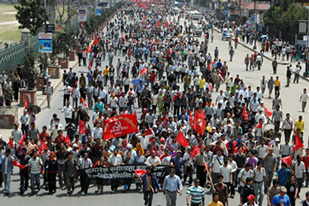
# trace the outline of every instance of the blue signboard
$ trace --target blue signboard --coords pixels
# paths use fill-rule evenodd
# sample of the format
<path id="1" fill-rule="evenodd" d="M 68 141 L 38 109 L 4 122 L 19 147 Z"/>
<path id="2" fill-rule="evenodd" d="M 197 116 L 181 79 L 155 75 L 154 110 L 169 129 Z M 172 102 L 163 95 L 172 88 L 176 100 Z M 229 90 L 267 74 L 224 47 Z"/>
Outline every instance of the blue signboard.
<path id="1" fill-rule="evenodd" d="M 95 11 L 96 16 L 101 16 L 102 14 L 102 9 L 100 8 L 96 8 L 96 13 Z"/>
<path id="2" fill-rule="evenodd" d="M 52 34 L 50 33 L 40 33 L 39 36 L 38 47 L 38 51 L 42 53 L 52 53 Z"/>

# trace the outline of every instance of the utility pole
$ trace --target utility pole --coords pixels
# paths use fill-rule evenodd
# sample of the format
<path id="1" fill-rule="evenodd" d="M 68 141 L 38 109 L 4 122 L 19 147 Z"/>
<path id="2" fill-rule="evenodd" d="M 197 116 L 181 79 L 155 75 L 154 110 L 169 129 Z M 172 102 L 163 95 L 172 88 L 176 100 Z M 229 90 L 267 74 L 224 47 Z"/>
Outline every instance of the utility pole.
<path id="1" fill-rule="evenodd" d="M 256 0 L 254 0 L 254 6 L 255 20 L 255 36 L 253 49 L 257 49 L 256 43 L 257 39 L 257 17 L 256 4 Z"/>

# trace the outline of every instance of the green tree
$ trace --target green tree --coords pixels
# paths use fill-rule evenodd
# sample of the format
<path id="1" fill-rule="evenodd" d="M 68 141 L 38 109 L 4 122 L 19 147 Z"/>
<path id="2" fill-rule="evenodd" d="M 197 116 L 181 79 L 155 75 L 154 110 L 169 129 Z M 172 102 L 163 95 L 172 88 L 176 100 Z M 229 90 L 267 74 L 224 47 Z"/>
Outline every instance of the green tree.
<path id="1" fill-rule="evenodd" d="M 16 18 L 20 24 L 19 28 L 26 28 L 30 30 L 31 35 L 36 35 L 40 27 L 41 29 L 44 21 L 44 15 L 45 11 L 41 4 L 41 0 L 18 0 L 19 4 L 14 6 L 17 11 Z"/>
<path id="2" fill-rule="evenodd" d="M 287 34 L 293 38 L 296 33 L 297 35 L 298 31 L 298 24 L 299 20 L 306 20 L 307 18 L 308 12 L 306 8 L 302 7 L 299 6 L 295 4 L 294 0 L 275 0 L 272 7 L 266 12 L 264 16 L 264 20 L 265 26 L 267 26 L 273 30 L 274 31 L 272 35 L 276 35 L 275 32 L 277 32 L 277 36 L 279 31 L 283 31 L 283 35 Z"/>
<path id="3" fill-rule="evenodd" d="M 37 56 L 34 51 L 27 47 L 25 50 L 24 58 L 25 58 L 24 64 L 24 68 L 21 70 L 21 74 L 27 82 L 28 88 L 28 90 L 31 90 L 35 88 L 36 84 L 36 80 L 38 76 L 38 71 L 35 67 L 35 61 Z"/>

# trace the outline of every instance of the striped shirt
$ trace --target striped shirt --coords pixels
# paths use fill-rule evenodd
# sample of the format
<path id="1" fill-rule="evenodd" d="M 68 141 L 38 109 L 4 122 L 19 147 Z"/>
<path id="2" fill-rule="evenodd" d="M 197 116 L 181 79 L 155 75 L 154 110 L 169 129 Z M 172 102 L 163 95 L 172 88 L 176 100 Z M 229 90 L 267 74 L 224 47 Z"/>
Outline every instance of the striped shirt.
<path id="1" fill-rule="evenodd" d="M 205 195 L 205 191 L 204 190 L 201 186 L 195 187 L 196 186 L 192 186 L 187 190 L 186 194 L 191 196 L 191 203 L 196 203 L 200 204 L 202 203 L 202 199 Z"/>

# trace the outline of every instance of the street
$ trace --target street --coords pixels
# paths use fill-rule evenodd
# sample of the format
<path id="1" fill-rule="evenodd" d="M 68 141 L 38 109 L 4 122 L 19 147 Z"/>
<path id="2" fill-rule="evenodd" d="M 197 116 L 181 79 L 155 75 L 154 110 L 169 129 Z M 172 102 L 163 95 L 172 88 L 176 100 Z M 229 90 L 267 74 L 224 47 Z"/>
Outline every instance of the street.
<path id="1" fill-rule="evenodd" d="M 221 41 L 221 34 L 215 31 L 214 42 L 209 44 L 208 51 L 213 54 L 215 47 L 219 47 L 219 57 L 223 62 L 226 61 L 228 66 L 228 70 L 233 78 L 238 74 L 243 79 L 246 86 L 251 86 L 254 92 L 259 85 L 263 74 L 268 80 L 270 76 L 276 77 L 278 75 L 282 86 L 280 91 L 283 107 L 282 109 L 284 118 L 286 113 L 290 113 L 293 120 L 297 120 L 298 116 L 302 115 L 305 121 L 304 140 L 306 149 L 308 145 L 309 123 L 309 113 L 308 108 L 304 114 L 301 110 L 301 104 L 298 100 L 304 87 L 308 87 L 308 82 L 304 80 L 300 79 L 299 85 L 291 83 L 289 87 L 283 87 L 286 83 L 285 72 L 286 74 L 286 65 L 278 65 L 278 70 L 276 76 L 272 74 L 272 66 L 271 61 L 264 59 L 261 71 L 245 71 L 244 59 L 247 54 L 251 55 L 253 52 L 239 44 L 237 49 L 235 49 L 235 54 L 232 62 L 229 62 L 228 45 L 228 41 Z M 103 195 L 96 193 L 96 185 L 91 185 L 89 191 L 88 196 L 84 196 L 79 193 L 81 187 L 77 186 L 71 198 L 66 196 L 66 190 L 57 189 L 57 191 L 54 195 L 50 195 L 43 189 L 39 192 L 37 196 L 30 196 L 30 191 L 28 190 L 22 198 L 19 194 L 19 177 L 18 173 L 19 169 L 14 168 L 14 173 L 11 184 L 11 195 L 2 199 L 4 203 L 11 206 L 26 205 L 37 206 L 48 205 L 66 206 L 77 205 L 113 205 L 117 206 L 124 205 L 143 205 L 143 195 L 135 190 L 135 185 L 131 185 L 131 190 L 126 193 L 122 193 L 123 186 L 119 187 L 119 191 L 114 194 L 110 193 L 110 186 L 105 186 Z M 44 107 L 42 112 L 37 117 L 36 124 L 40 132 L 44 125 L 48 125 L 54 113 L 60 118 L 60 123 L 65 124 L 64 116 L 61 110 L 63 107 L 63 91 L 55 91 L 51 101 L 51 109 Z M 166 203 L 163 193 L 154 194 L 153 205 L 156 206 L 165 205 Z M 185 194 L 188 187 L 185 185 L 182 196 L 178 196 L 177 205 L 182 206 L 186 205 Z M 239 205 L 239 194 L 237 191 L 234 199 L 229 198 L 229 205 L 234 206 Z M 212 197 L 209 189 L 205 188 L 206 196 L 206 205 L 211 201 Z M 74 70 L 79 76 L 81 72 L 89 72 L 86 67 L 81 66 Z M 272 99 L 264 98 L 263 100 L 266 107 L 271 110 Z M 308 188 L 303 188 L 300 194 L 300 198 L 304 199 L 304 195 Z M 114 61 L 114 66 L 119 57 L 123 61 L 125 57 L 115 56 Z M 108 64 L 107 59 L 102 65 L 101 70 Z M 267 198 L 265 193 L 263 205 L 267 205 L 266 202 Z M 213 96 L 214 101 L 218 93 L 214 91 Z M 141 114 L 141 109 L 137 107 L 137 114 Z M 267 88 L 265 92 L 265 97 L 269 97 Z M 90 119 L 94 110 L 89 110 Z M 273 125 L 267 125 L 267 128 L 273 128 Z M 181 19 L 181 24 L 184 24 L 184 19 Z M 203 41 L 203 35 L 198 41 Z M 225 85 L 219 89 L 225 90 Z M 292 67 L 294 68 L 296 64 L 293 62 Z M 298 206 L 299 198 L 296 203 Z M 60 85 L 60 90 L 63 88 Z M 273 92 L 272 97 L 275 97 Z M 43 183 L 41 178 L 41 184 Z M 183 86 L 182 82 L 180 85 Z"/>

